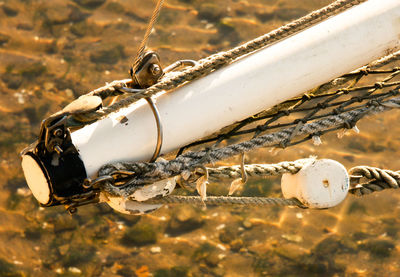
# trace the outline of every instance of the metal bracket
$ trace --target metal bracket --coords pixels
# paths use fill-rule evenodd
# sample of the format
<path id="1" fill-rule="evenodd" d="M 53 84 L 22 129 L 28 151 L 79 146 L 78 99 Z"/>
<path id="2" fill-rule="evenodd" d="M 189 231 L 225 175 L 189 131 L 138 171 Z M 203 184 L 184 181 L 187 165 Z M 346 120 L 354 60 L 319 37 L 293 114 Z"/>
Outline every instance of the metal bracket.
<path id="1" fill-rule="evenodd" d="M 161 67 L 159 55 L 155 52 L 149 51 L 144 54 L 138 66 L 135 69 L 131 68 L 130 72 L 132 79 L 134 83 L 132 88 L 143 88 L 141 89 L 147 88 L 157 83 L 160 78 L 164 75 L 164 73 Z"/>
<path id="2" fill-rule="evenodd" d="M 66 125 L 67 119 L 67 115 L 61 115 L 57 116 L 52 116 L 42 121 L 42 122 L 38 139 L 35 149 L 35 153 L 40 156 L 45 156 L 49 154 L 56 153 L 59 155 L 64 152 L 69 144 L 71 144 L 71 140 L 70 133 Z"/>

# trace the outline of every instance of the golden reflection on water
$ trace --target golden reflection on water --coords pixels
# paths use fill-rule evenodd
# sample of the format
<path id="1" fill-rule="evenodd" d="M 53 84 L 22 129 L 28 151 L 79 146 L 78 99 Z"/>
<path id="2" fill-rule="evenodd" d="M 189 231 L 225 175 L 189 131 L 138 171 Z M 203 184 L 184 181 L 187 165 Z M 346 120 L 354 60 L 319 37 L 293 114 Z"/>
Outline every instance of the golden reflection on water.
<path id="1" fill-rule="evenodd" d="M 186 206 L 166 206 L 151 215 L 139 217 L 121 215 L 102 205 L 82 207 L 77 215 L 71 217 L 60 207 L 41 209 L 26 189 L 17 152 L 36 139 L 40 121 L 80 95 L 107 82 L 128 77 L 129 60 L 135 53 L 154 5 L 154 1 L 112 0 L 53 0 L 0 1 L 0 119 L 0 184 L 3 190 L 0 196 L 0 276 L 265 276 L 396 276 L 400 274 L 399 263 L 400 195 L 395 191 L 389 191 L 359 199 L 350 196 L 339 206 L 329 210 L 309 210 L 275 207 L 261 209 L 233 207 L 209 207 L 205 210 Z M 178 59 L 198 59 L 229 48 L 276 28 L 287 22 L 325 5 L 331 1 L 257 0 L 221 0 L 217 1 L 175 0 L 167 1 L 150 41 L 150 46 L 159 52 L 165 66 Z M 274 156 L 267 150 L 248 155 L 248 162 L 270 163 L 307 157 L 311 155 L 338 160 L 348 168 L 361 164 L 399 170 L 398 152 L 400 139 L 398 121 L 399 113 L 394 111 L 362 121 L 358 126 L 361 131 L 359 135 L 349 132 L 339 141 L 334 133 L 323 137 L 321 146 L 316 147 L 310 142 L 281 151 Z M 259 190 L 274 195 L 279 195 L 279 182 L 255 182 Z"/>

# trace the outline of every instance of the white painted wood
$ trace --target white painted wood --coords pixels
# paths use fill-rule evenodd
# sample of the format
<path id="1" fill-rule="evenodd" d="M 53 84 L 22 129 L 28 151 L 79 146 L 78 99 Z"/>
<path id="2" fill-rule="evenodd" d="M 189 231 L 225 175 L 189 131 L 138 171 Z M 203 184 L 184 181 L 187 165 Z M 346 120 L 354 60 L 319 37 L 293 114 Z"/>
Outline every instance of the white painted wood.
<path id="1" fill-rule="evenodd" d="M 368 63 L 399 48 L 400 24 L 400 0 L 370 0 L 302 32 L 246 57 L 230 65 L 175 91 L 157 97 L 157 105 L 160 111 L 164 133 L 162 153 L 169 152 L 217 131 L 221 128 L 268 108 Z M 72 133 L 73 142 L 79 151 L 89 176 L 94 176 L 102 165 L 116 161 L 146 161 L 152 156 L 156 143 L 156 123 L 150 108 L 145 101 L 141 101 L 104 119 Z M 129 121 L 120 124 L 120 119 L 125 116 Z"/>
<path id="2" fill-rule="evenodd" d="M 22 168 L 28 185 L 34 196 L 39 202 L 43 204 L 47 204 L 50 200 L 50 190 L 48 182 L 45 175 L 40 166 L 32 156 L 28 155 L 22 155 Z"/>
<path id="3" fill-rule="evenodd" d="M 288 199 L 293 198 L 297 199 L 306 206 L 310 208 L 314 208 L 318 209 L 334 207 L 343 201 L 348 193 L 349 185 L 349 176 L 344 166 L 338 162 L 333 160 L 327 159 L 316 160 L 311 158 L 302 160 L 304 165 L 298 173 L 294 174 L 287 173 L 282 175 L 281 183 L 281 187 L 284 197 Z"/>

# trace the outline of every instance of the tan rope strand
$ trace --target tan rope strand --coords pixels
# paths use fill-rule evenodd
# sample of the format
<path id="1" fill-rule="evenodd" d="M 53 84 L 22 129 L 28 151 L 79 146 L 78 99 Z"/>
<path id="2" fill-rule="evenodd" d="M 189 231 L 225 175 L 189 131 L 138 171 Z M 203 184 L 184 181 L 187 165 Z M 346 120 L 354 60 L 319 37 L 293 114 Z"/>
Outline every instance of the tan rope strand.
<path id="1" fill-rule="evenodd" d="M 265 206 L 269 205 L 282 206 L 291 206 L 304 207 L 301 202 L 296 199 L 273 198 L 261 197 L 242 197 L 220 196 L 208 196 L 206 200 L 203 201 L 200 196 L 188 196 L 170 195 L 159 199 L 153 199 L 145 202 L 147 203 L 156 204 L 177 204 L 212 205 L 234 205 L 257 206 Z"/>
<path id="2" fill-rule="evenodd" d="M 275 164 L 252 164 L 244 166 L 245 170 L 249 177 L 264 177 L 281 175 L 285 173 L 289 173 L 294 174 L 298 172 L 302 167 L 305 163 L 295 161 L 293 162 L 283 162 Z M 224 166 L 216 168 L 208 168 L 209 177 L 214 180 L 231 179 L 241 178 L 242 175 L 240 166 Z"/>
<path id="3" fill-rule="evenodd" d="M 99 119 L 107 115 L 131 104 L 142 98 L 151 96 L 164 90 L 168 90 L 173 89 L 187 82 L 200 78 L 221 67 L 230 63 L 234 60 L 247 54 L 251 53 L 282 39 L 290 36 L 320 22 L 332 16 L 340 13 L 367 0 L 339 0 L 323 8 L 313 12 L 303 17 L 262 36 L 230 50 L 225 52 L 215 54 L 207 58 L 200 60 L 198 64 L 190 68 L 184 70 L 178 74 L 168 74 L 159 82 L 142 93 L 134 94 L 112 105 L 91 113 L 88 119 L 92 120 Z"/>

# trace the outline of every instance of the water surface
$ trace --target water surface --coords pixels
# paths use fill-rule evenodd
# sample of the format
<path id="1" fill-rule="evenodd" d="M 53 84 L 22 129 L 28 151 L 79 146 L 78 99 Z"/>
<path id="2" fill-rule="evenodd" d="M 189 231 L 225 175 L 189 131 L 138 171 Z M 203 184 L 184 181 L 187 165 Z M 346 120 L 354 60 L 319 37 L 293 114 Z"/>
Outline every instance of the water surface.
<path id="1" fill-rule="evenodd" d="M 154 1 L 122 0 L 14 0 L 0 2 L 0 186 L 0 276 L 398 276 L 400 272 L 399 258 L 400 194 L 396 191 L 389 191 L 362 198 L 349 197 L 338 207 L 324 211 L 274 207 L 268 208 L 210 207 L 204 209 L 187 206 L 166 206 L 148 216 L 127 216 L 115 212 L 105 205 L 94 205 L 81 208 L 72 218 L 62 207 L 40 208 L 27 188 L 20 166 L 19 151 L 36 139 L 41 119 L 55 112 L 80 95 L 114 80 L 127 78 L 130 64 L 142 37 L 154 5 Z M 276 28 L 330 2 L 313 0 L 302 1 L 286 0 L 221 0 L 215 1 L 175 0 L 166 2 L 150 40 L 150 47 L 159 52 L 164 66 L 178 59 L 198 59 L 232 47 Z M 266 150 L 248 154 L 247 161 L 257 163 L 271 163 L 307 157 L 311 155 L 338 160 L 348 168 L 363 164 L 396 170 L 400 169 L 398 158 L 400 142 L 398 119 L 399 113 L 394 111 L 365 119 L 358 124 L 361 134 L 350 132 L 339 141 L 334 133 L 323 137 L 323 144 L 317 148 L 310 142 L 275 153 Z M 252 181 L 242 192 L 243 195 L 280 195 L 279 181 Z M 225 185 L 221 192 L 227 193 Z"/>

